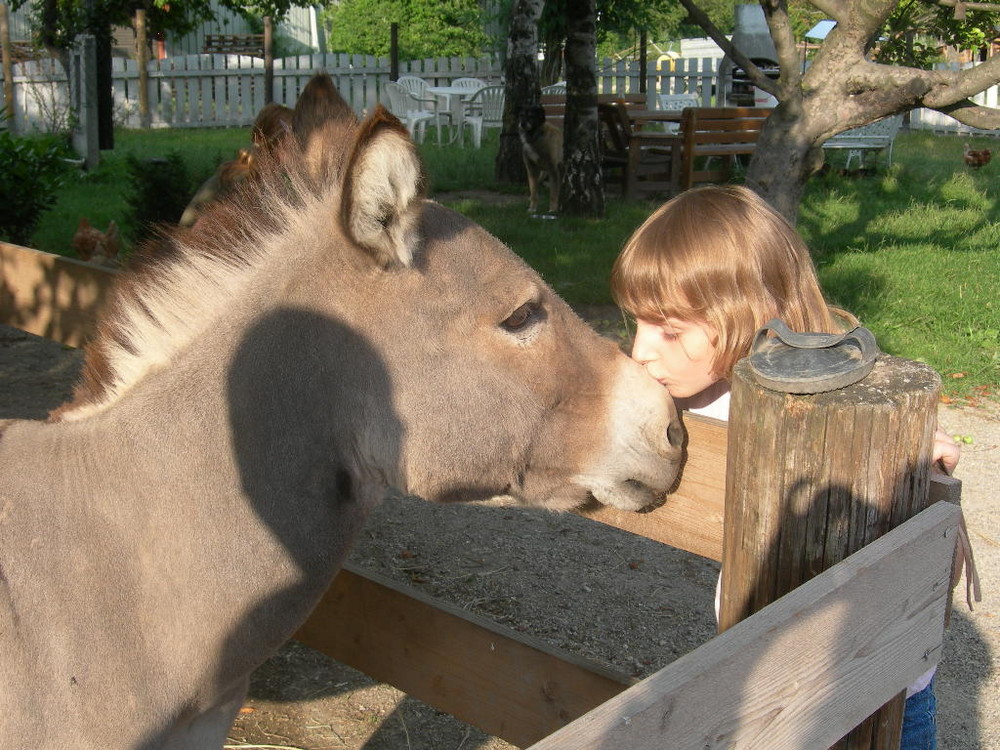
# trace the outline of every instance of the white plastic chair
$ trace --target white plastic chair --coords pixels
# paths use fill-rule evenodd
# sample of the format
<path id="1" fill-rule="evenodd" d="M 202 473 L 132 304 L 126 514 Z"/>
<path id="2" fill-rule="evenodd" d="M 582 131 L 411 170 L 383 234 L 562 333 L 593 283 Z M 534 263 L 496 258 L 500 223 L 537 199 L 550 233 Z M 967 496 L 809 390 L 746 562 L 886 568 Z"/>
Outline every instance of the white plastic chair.
<path id="1" fill-rule="evenodd" d="M 471 77 L 455 78 L 451 83 L 451 87 L 464 89 L 470 92 L 477 91 L 489 85 L 481 79 Z M 467 99 L 463 101 L 459 98 L 457 102 L 452 104 L 458 108 L 453 114 L 453 121 L 458 124 L 459 128 L 463 128 L 463 119 L 466 114 L 479 114 L 479 112 L 470 108 L 470 103 Z"/>
<path id="2" fill-rule="evenodd" d="M 423 141 L 427 122 L 436 118 L 436 114 L 423 108 L 422 103 L 407 89 L 398 83 L 392 82 L 387 82 L 382 89 L 383 104 L 404 124 L 416 142 L 420 143 Z"/>
<path id="3" fill-rule="evenodd" d="M 396 82 L 407 90 L 419 101 L 424 105 L 423 108 L 429 111 L 433 111 L 436 100 L 433 96 L 428 93 L 427 89 L 430 84 L 424 79 L 418 76 L 407 75 L 403 75 L 398 77 Z"/>
<path id="4" fill-rule="evenodd" d="M 486 87 L 488 84 L 484 81 L 478 78 L 468 77 L 454 79 L 451 84 L 451 85 L 458 88 L 462 88 L 476 90 Z"/>
<path id="5" fill-rule="evenodd" d="M 541 94 L 565 94 L 567 86 L 566 82 L 558 82 L 541 88 Z"/>
<path id="6" fill-rule="evenodd" d="M 503 124 L 504 96 L 504 87 L 500 85 L 490 85 L 478 90 L 468 101 L 465 123 L 471 127 L 474 147 L 481 147 L 483 129 L 489 127 L 501 128 Z"/>
<path id="7" fill-rule="evenodd" d="M 418 76 L 408 75 L 403 75 L 398 77 L 396 82 L 407 90 L 420 104 L 420 108 L 429 112 L 434 116 L 437 133 L 437 143 L 441 145 L 441 132 L 442 120 L 446 118 L 449 128 L 452 122 L 452 113 L 447 109 L 441 109 L 439 99 L 426 90 L 431 84 L 426 80 Z"/>

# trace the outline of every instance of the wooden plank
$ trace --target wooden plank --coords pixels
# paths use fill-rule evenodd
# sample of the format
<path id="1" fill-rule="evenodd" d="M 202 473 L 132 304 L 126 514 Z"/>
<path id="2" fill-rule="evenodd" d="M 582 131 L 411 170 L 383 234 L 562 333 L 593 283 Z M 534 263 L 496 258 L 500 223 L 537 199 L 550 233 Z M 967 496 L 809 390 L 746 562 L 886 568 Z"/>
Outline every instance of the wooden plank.
<path id="1" fill-rule="evenodd" d="M 721 560 L 725 498 L 727 427 L 725 422 L 686 413 L 682 415 L 687 433 L 684 465 L 679 484 L 674 492 L 667 497 L 663 505 L 648 513 L 627 512 L 606 506 L 591 506 L 579 512 L 587 517 L 714 560 Z"/>
<path id="2" fill-rule="evenodd" d="M 92 332 L 97 313 L 116 275 L 115 271 L 73 259 L 5 243 L 0 243 L 0 322 L 72 346 L 80 346 Z"/>
<path id="3" fill-rule="evenodd" d="M 718 420 L 685 413 L 683 417 L 688 436 L 685 462 L 680 481 L 675 491 L 667 496 L 665 504 L 650 513 L 633 513 L 595 504 L 579 511 L 580 515 L 710 559 L 721 561 L 725 500 L 725 481 L 727 454 L 727 424 Z M 953 477 L 935 474 L 930 477 L 930 502 L 946 501 L 961 504 L 961 481 Z"/>
<path id="4" fill-rule="evenodd" d="M 622 691 L 633 680 L 504 629 L 484 619 L 355 567 L 346 566 L 311 616 L 295 636 L 301 642 L 452 715 L 521 747 L 540 739 Z"/>
<path id="5" fill-rule="evenodd" d="M 945 603 L 960 510 L 950 503 L 937 503 L 835 566 L 562 729 L 531 746 L 530 750 L 579 750 L 617 748 L 636 750 L 715 747 L 784 750 L 827 747 L 939 661 L 942 646 Z"/>

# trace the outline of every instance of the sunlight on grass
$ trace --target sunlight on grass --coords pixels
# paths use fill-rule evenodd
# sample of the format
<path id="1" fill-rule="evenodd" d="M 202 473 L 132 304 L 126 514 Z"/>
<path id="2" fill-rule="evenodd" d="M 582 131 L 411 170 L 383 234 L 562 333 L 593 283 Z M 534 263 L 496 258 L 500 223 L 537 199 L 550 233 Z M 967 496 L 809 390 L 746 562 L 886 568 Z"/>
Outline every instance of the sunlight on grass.
<path id="1" fill-rule="evenodd" d="M 896 141 L 893 166 L 881 166 L 875 177 L 849 178 L 833 172 L 810 181 L 803 198 L 798 227 L 814 254 L 824 290 L 832 301 L 856 313 L 875 333 L 882 348 L 888 353 L 928 362 L 943 375 L 944 390 L 955 398 L 997 397 L 1000 392 L 1000 313 L 996 299 L 1000 281 L 1000 162 L 972 171 L 962 161 L 962 142 L 969 140 L 973 148 L 998 148 L 992 139 L 967 139 L 903 131 Z M 624 202 L 610 190 L 604 220 L 564 217 L 548 220 L 527 217 L 527 185 L 498 184 L 494 175 L 498 138 L 496 130 L 487 133 L 483 148 L 437 146 L 431 137 L 418 147 L 426 165 L 430 194 L 494 233 L 537 270 L 572 305 L 611 305 L 608 280 L 612 263 L 629 235 L 657 207 L 657 202 Z M 91 173 L 76 173 L 54 208 L 44 216 L 32 244 L 40 249 L 65 253 L 81 215 L 102 229 L 112 219 L 121 224 L 127 208 L 126 154 L 133 153 L 143 159 L 164 156 L 173 149 L 182 153 L 193 177 L 201 181 L 250 140 L 248 129 L 125 131 L 116 134 L 116 150 L 102 153 L 102 164 Z"/>

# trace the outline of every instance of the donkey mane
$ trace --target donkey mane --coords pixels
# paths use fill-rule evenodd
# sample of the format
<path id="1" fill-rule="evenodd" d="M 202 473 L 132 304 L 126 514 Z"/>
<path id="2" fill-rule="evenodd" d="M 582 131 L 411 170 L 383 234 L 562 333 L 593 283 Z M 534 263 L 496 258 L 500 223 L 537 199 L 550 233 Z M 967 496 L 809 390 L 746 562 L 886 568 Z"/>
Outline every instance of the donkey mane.
<path id="1" fill-rule="evenodd" d="M 296 243 L 281 243 L 278 237 L 302 225 L 307 206 L 318 204 L 340 181 L 345 156 L 332 151 L 325 154 L 324 185 L 318 185 L 298 138 L 288 137 L 271 153 L 262 153 L 259 173 L 208 209 L 195 227 L 157 226 L 155 236 L 138 249 L 116 281 L 91 339 L 85 347 L 81 378 L 70 400 L 49 414 L 50 423 L 87 418 L 112 404 L 147 374 L 163 366 L 216 323 L 218 319 L 281 247 L 294 252 Z M 348 121 L 327 123 L 325 130 L 340 131 L 357 125 L 352 112 Z M 325 141 L 344 147 L 347 133 L 327 133 Z"/>

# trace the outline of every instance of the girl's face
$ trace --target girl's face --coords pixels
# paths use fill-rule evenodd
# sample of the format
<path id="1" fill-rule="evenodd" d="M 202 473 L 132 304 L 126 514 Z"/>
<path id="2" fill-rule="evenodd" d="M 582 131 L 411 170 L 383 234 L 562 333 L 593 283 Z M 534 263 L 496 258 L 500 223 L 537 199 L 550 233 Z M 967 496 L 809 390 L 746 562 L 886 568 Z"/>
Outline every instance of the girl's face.
<path id="1" fill-rule="evenodd" d="M 716 356 L 717 337 L 713 328 L 707 325 L 670 318 L 661 322 L 653 322 L 637 318 L 637 328 L 631 357 L 643 365 L 651 376 L 666 387 L 673 398 L 689 398 L 700 393 L 716 383 L 722 378 L 712 371 Z"/>

